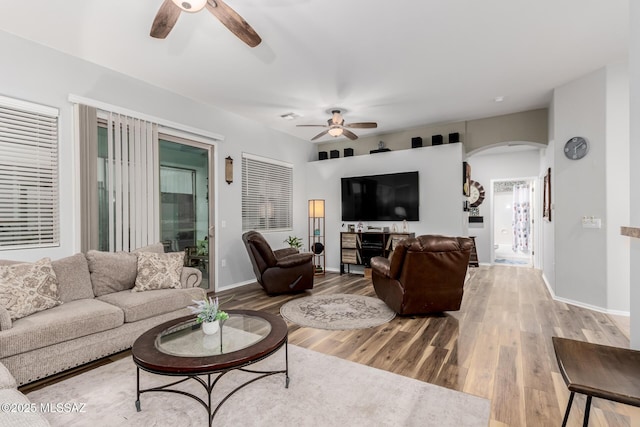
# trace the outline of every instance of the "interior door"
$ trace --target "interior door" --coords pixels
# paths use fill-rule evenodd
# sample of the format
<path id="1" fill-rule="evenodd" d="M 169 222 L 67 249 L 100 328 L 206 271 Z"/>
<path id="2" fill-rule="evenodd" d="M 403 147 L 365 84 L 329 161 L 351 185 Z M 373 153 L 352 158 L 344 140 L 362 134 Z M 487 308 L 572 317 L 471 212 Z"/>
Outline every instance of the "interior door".
<path id="1" fill-rule="evenodd" d="M 160 135 L 159 140 L 160 186 L 160 235 L 166 252 L 185 252 L 185 266 L 198 268 L 202 273 L 203 279 L 200 287 L 207 289 L 215 289 L 213 253 L 214 243 L 213 226 L 214 222 L 212 202 L 214 198 L 212 193 L 213 161 L 213 146 L 172 136 Z"/>

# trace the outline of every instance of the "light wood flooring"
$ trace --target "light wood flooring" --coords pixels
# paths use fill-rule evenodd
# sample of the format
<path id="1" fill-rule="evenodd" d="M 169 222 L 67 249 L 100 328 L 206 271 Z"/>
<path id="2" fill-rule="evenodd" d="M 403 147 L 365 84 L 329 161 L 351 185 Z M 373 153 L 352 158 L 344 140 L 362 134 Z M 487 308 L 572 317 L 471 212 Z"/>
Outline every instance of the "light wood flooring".
<path id="1" fill-rule="evenodd" d="M 289 325 L 289 342 L 295 345 L 413 378 L 486 398 L 491 401 L 490 426 L 560 426 L 568 398 L 568 392 L 557 367 L 550 336 L 562 336 L 601 344 L 629 347 L 628 337 L 609 316 L 552 300 L 538 271 L 530 268 L 504 266 L 482 267 L 470 269 L 471 277 L 465 287 L 465 293 L 461 310 L 435 316 L 397 317 L 387 324 L 372 329 L 347 331 L 329 331 Z M 311 294 L 351 293 L 376 297 L 370 280 L 358 275 L 329 274 L 316 278 L 314 290 L 301 294 L 270 297 L 256 284 L 218 293 L 224 309 L 241 308 L 263 310 L 277 314 L 282 304 L 291 299 Z M 640 426 L 640 409 L 594 399 L 589 426 Z M 576 396 L 569 425 L 581 426 L 585 397 Z M 24 391 L 40 388 L 65 376 L 27 386 Z M 99 364 L 109 363 L 103 359 Z"/>
<path id="2" fill-rule="evenodd" d="M 552 300 L 538 271 L 530 268 L 504 266 L 484 267 L 471 269 L 471 279 L 467 282 L 461 310 L 437 316 L 397 317 L 389 323 L 373 329 L 349 331 L 330 331 L 299 327 L 293 324 L 289 325 L 289 342 L 302 347 L 413 378 L 491 399 L 491 426 L 560 426 L 568 398 L 568 392 L 557 366 L 551 340 L 554 335 L 609 345 L 629 347 L 629 339 L 607 315 Z M 240 289 L 218 293 L 221 300 L 233 298 L 224 304 L 225 308 L 250 308 L 277 313 L 284 302 L 304 295 L 268 297 L 256 283 Z M 640 425 L 640 409 L 594 399 L 589 426 L 625 426 Z M 317 278 L 312 294 L 351 293 L 376 297 L 371 282 L 361 276 L 330 273 L 323 278 Z M 585 398 L 576 396 L 569 425 L 581 427 Z"/>

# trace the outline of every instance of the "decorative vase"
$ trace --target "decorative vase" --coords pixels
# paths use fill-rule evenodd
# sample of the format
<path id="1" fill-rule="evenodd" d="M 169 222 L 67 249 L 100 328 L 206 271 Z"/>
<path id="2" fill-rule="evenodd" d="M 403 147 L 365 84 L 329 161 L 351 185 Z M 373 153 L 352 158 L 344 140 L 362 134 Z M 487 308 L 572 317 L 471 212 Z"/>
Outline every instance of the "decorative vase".
<path id="1" fill-rule="evenodd" d="M 219 322 L 217 319 L 216 321 L 210 322 L 203 322 L 202 325 L 202 329 L 205 335 L 212 335 L 218 332 L 219 330 Z"/>

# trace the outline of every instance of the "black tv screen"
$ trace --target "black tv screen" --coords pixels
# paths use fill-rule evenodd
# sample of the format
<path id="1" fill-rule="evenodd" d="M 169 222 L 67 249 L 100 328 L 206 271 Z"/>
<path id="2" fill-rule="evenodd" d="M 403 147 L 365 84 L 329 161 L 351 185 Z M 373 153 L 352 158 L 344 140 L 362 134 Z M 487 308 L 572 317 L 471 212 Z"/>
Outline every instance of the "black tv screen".
<path id="1" fill-rule="evenodd" d="M 401 173 L 341 178 L 342 216 L 342 221 L 419 221 L 419 186 L 418 171 Z"/>

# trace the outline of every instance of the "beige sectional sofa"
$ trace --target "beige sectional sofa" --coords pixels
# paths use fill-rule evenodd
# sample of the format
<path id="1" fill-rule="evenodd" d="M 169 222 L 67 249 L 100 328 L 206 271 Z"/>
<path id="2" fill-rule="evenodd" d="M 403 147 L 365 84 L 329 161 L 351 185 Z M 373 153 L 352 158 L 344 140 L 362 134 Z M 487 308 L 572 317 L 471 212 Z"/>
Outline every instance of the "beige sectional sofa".
<path id="1" fill-rule="evenodd" d="M 20 386 L 129 348 L 138 336 L 152 327 L 175 318 L 192 314 L 187 307 L 193 300 L 205 299 L 205 290 L 198 287 L 202 278 L 200 270 L 183 267 L 180 278 L 181 288 L 152 290 L 132 292 L 136 276 L 136 255 L 132 253 L 111 253 L 90 251 L 86 254 L 78 254 L 51 262 L 57 281 L 61 304 L 12 321 L 7 311 L 0 304 L 0 364 L 4 364 Z M 137 250 L 147 252 L 164 252 L 161 243 Z M 0 266 L 15 263 L 0 260 Z"/>

